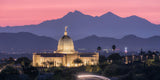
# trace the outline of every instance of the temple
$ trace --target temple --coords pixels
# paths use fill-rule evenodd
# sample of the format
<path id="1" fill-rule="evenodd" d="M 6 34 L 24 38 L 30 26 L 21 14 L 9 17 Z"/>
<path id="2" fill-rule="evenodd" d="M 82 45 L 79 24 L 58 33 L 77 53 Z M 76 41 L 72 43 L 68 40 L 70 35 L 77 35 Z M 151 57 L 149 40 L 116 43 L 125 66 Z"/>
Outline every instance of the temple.
<path id="1" fill-rule="evenodd" d="M 64 35 L 60 39 L 58 43 L 58 45 L 57 50 L 52 53 L 33 53 L 33 66 L 38 67 L 58 67 L 62 66 L 67 67 L 76 67 L 84 65 L 84 66 L 87 65 L 94 65 L 98 64 L 99 60 L 99 53 L 95 52 L 91 53 L 81 53 L 77 51 L 75 51 L 74 46 L 73 40 L 67 35 L 67 27 L 66 25 Z"/>

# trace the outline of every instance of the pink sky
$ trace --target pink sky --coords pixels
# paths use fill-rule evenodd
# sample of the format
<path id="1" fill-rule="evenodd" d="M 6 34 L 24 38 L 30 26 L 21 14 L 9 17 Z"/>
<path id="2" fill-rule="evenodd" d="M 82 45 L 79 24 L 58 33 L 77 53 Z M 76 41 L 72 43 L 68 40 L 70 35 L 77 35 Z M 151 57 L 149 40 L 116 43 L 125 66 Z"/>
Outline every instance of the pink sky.
<path id="1" fill-rule="evenodd" d="M 99 16 L 110 11 L 118 15 L 118 16 L 125 17 L 133 15 L 137 15 L 138 16 L 146 19 L 153 23 L 158 24 L 160 24 L 160 0 L 0 0 L 0 26 L 4 27 L 5 26 L 12 26 L 23 25 L 38 24 L 42 22 L 42 21 L 60 18 L 67 14 L 68 12 L 76 10 L 81 11 L 82 13 L 94 16 Z"/>

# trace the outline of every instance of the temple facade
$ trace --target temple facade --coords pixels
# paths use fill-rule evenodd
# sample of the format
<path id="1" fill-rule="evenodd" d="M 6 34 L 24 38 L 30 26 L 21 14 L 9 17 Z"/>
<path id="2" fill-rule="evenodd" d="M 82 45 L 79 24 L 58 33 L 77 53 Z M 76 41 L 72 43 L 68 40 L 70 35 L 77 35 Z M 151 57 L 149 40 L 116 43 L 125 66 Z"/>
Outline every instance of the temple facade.
<path id="1" fill-rule="evenodd" d="M 38 67 L 57 67 L 61 66 L 70 67 L 76 67 L 84 65 L 84 66 L 87 65 L 94 65 L 98 64 L 99 60 L 99 53 L 95 52 L 91 53 L 81 53 L 77 51 L 75 51 L 74 46 L 73 40 L 67 35 L 67 27 L 65 27 L 65 29 L 64 36 L 60 39 L 58 43 L 57 50 L 52 53 L 33 53 L 33 66 Z"/>

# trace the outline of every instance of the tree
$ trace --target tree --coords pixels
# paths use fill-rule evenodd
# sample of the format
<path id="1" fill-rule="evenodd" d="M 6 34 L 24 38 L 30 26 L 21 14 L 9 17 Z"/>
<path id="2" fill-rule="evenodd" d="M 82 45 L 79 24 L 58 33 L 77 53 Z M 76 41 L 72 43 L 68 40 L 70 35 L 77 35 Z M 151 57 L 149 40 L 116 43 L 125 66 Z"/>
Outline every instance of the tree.
<path id="1" fill-rule="evenodd" d="M 132 70 L 131 72 L 130 72 L 125 76 L 120 78 L 120 80 L 137 80 L 136 75 Z"/>
<path id="2" fill-rule="evenodd" d="M 10 75 L 19 75 L 19 71 L 13 67 L 9 66 L 6 66 L 1 72 L 1 74 Z"/>
<path id="3" fill-rule="evenodd" d="M 78 58 L 73 61 L 74 64 L 78 64 L 78 65 L 84 62 L 80 59 Z"/>
<path id="4" fill-rule="evenodd" d="M 6 66 L 1 72 L 2 79 L 5 80 L 20 80 L 19 74 L 20 74 L 18 70 L 15 68 L 10 66 Z"/>
<path id="5" fill-rule="evenodd" d="M 69 69 L 65 70 L 58 70 L 54 71 L 55 74 L 53 76 L 53 80 L 76 80 L 76 78 L 74 74 L 76 74 L 71 70 L 73 69 Z"/>
<path id="6" fill-rule="evenodd" d="M 145 53 L 141 47 L 140 54 L 140 55 L 144 55 Z"/>
<path id="7" fill-rule="evenodd" d="M 118 64 L 122 62 L 122 57 L 117 53 L 115 53 L 110 55 L 106 58 L 113 61 L 111 62 L 114 63 Z"/>
<path id="8" fill-rule="evenodd" d="M 107 66 L 106 66 L 103 72 L 102 73 L 103 75 L 113 77 L 111 76 L 123 75 L 128 73 L 130 69 L 129 68 L 128 66 L 115 64 L 111 64 Z"/>
<path id="9" fill-rule="evenodd" d="M 102 64 L 106 62 L 107 59 L 106 58 L 104 55 L 100 55 L 99 58 L 99 63 L 101 64 L 102 62 Z"/>
<path id="10" fill-rule="evenodd" d="M 117 70 L 119 66 L 115 64 L 113 64 L 106 66 L 106 67 L 103 72 L 102 74 L 106 76 L 113 77 L 111 76 L 116 76 L 118 72 Z"/>
<path id="11" fill-rule="evenodd" d="M 116 47 L 116 45 L 112 45 L 112 50 L 115 51 Z"/>
<path id="12" fill-rule="evenodd" d="M 32 61 L 26 57 L 21 57 L 17 59 L 16 63 L 21 64 L 22 67 L 26 67 L 30 66 L 30 65 Z"/>
<path id="13" fill-rule="evenodd" d="M 97 48 L 97 51 L 101 51 L 101 47 L 99 45 Z"/>
<path id="14" fill-rule="evenodd" d="M 55 70 L 54 72 L 55 74 L 53 76 L 53 80 L 65 80 L 63 78 L 64 78 L 65 74 L 64 76 L 63 71 L 58 69 L 59 70 Z M 62 75 L 63 77 L 62 79 Z"/>
<path id="15" fill-rule="evenodd" d="M 149 66 L 153 65 L 154 59 L 148 59 L 146 62 L 147 66 Z"/>
<path id="16" fill-rule="evenodd" d="M 23 67 L 23 70 L 24 74 L 29 75 L 27 76 L 31 79 L 29 80 L 37 80 L 38 76 L 39 76 L 39 72 L 37 68 L 31 66 L 29 67 Z"/>
<path id="17" fill-rule="evenodd" d="M 14 58 L 10 57 L 9 58 L 7 61 L 7 63 L 10 63 L 8 64 L 13 63 L 13 65 L 15 61 Z"/>
<path id="18" fill-rule="evenodd" d="M 97 72 L 101 70 L 99 66 L 97 65 L 87 65 L 85 68 L 86 71 L 89 72 Z"/>

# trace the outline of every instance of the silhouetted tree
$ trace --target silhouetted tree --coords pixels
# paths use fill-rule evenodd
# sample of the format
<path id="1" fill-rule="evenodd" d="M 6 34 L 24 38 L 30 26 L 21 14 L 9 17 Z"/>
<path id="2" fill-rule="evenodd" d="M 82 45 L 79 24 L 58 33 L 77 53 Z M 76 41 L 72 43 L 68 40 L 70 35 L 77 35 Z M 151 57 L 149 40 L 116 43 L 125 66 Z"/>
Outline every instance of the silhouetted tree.
<path id="1" fill-rule="evenodd" d="M 32 61 L 26 57 L 21 57 L 17 59 L 16 63 L 22 64 L 21 65 L 22 67 L 26 67 L 30 66 L 30 65 Z"/>
<path id="2" fill-rule="evenodd" d="M 18 70 L 15 68 L 10 66 L 6 66 L 1 72 L 1 74 L 2 80 L 20 80 L 19 74 L 20 74 Z"/>
<path id="3" fill-rule="evenodd" d="M 10 75 L 10 74 L 15 75 L 13 74 L 18 75 L 19 75 L 19 71 L 13 67 L 9 66 L 6 66 L 1 72 L 1 74 Z"/>
<path id="4" fill-rule="evenodd" d="M 115 53 L 110 55 L 106 58 L 113 61 L 111 62 L 113 63 L 120 64 L 122 61 L 122 57 L 117 53 Z"/>
<path id="5" fill-rule="evenodd" d="M 152 65 L 152 66 L 145 68 L 144 73 L 145 71 L 144 75 L 145 74 L 144 76 L 149 80 L 160 80 L 160 75 L 159 77 L 160 73 L 160 67 L 158 66 Z"/>
<path id="6" fill-rule="evenodd" d="M 141 47 L 140 54 L 140 55 L 144 55 L 145 53 Z"/>
<path id="7" fill-rule="evenodd" d="M 112 50 L 115 51 L 116 47 L 116 45 L 112 45 Z"/>
<path id="8" fill-rule="evenodd" d="M 55 73 L 53 76 L 53 80 L 76 80 L 76 78 L 72 70 L 70 69 L 66 70 L 57 70 L 53 73 Z"/>
<path id="9" fill-rule="evenodd" d="M 99 46 L 97 47 L 97 51 L 101 51 L 102 48 Z"/>
<path id="10" fill-rule="evenodd" d="M 152 54 L 152 51 L 148 50 L 148 54 Z"/>
<path id="11" fill-rule="evenodd" d="M 99 61 L 100 65 L 101 63 L 105 63 L 107 59 L 106 58 L 104 55 L 100 55 L 99 57 Z"/>
<path id="12" fill-rule="evenodd" d="M 87 65 L 85 68 L 87 72 L 97 72 L 101 70 L 99 66 L 97 65 Z"/>
<path id="13" fill-rule="evenodd" d="M 27 76 L 31 79 L 29 80 L 37 80 L 38 76 L 39 76 L 39 72 L 37 68 L 31 66 L 29 67 L 23 67 L 23 70 L 24 74 L 29 75 Z"/>
<path id="14" fill-rule="evenodd" d="M 120 78 L 120 80 L 137 80 L 136 75 L 132 70 L 131 72 L 130 72 L 125 76 Z"/>
<path id="15" fill-rule="evenodd" d="M 127 74 L 130 70 L 130 68 L 128 66 L 115 64 L 109 64 L 111 65 L 107 65 L 103 71 L 102 74 L 106 76 L 110 76 L 110 77 L 114 76 Z"/>
<path id="16" fill-rule="evenodd" d="M 9 57 L 9 60 L 8 58 L 7 63 L 14 63 L 15 61 L 13 57 Z"/>

